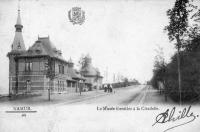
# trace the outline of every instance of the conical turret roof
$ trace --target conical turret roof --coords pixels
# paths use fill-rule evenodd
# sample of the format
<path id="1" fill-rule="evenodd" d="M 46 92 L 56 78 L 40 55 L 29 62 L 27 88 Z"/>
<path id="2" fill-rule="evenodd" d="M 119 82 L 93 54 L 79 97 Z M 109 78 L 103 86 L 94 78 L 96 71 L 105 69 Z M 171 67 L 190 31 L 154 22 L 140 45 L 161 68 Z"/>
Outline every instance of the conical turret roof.
<path id="1" fill-rule="evenodd" d="M 23 27 L 21 23 L 20 10 L 18 9 L 17 23 L 15 25 L 16 30 L 14 40 L 12 44 L 12 51 L 25 51 L 26 50 L 22 34 L 22 29 Z"/>
<path id="2" fill-rule="evenodd" d="M 22 25 L 21 22 L 20 9 L 18 9 L 18 15 L 16 25 Z"/>

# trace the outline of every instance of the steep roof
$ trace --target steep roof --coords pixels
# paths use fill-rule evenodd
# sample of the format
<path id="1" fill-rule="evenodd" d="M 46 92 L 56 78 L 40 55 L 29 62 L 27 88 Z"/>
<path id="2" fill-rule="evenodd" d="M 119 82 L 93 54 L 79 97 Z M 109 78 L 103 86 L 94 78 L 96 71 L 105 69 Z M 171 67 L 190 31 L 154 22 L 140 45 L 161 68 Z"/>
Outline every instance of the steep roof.
<path id="1" fill-rule="evenodd" d="M 83 74 L 85 75 L 89 75 L 96 76 L 97 74 L 97 72 L 95 68 L 90 65 L 86 67 L 85 66 L 82 70 L 81 68 L 81 72 L 85 73 Z"/>
<path id="2" fill-rule="evenodd" d="M 22 32 L 17 32 L 16 30 L 14 38 L 12 45 L 12 51 L 25 51 L 25 46 L 22 34 Z"/>
<path id="3" fill-rule="evenodd" d="M 92 65 L 89 65 L 81 69 L 81 73 L 82 72 L 84 76 L 93 76 L 102 77 L 100 74 L 99 70 L 98 69 L 93 67 Z"/>
<path id="4" fill-rule="evenodd" d="M 26 53 L 21 56 L 48 56 L 60 59 L 64 61 L 65 61 L 63 57 L 62 58 L 62 54 L 61 51 L 56 48 L 52 43 L 49 38 L 50 37 L 38 37 L 38 40 L 30 47 Z"/>
<path id="5" fill-rule="evenodd" d="M 76 74 L 75 70 L 72 68 L 68 68 L 67 70 L 67 74 L 71 75 L 70 76 L 70 77 L 75 78 L 77 77 Z"/>
<path id="6" fill-rule="evenodd" d="M 78 79 L 85 80 L 85 78 L 81 76 L 81 75 L 77 73 L 75 69 L 73 67 L 69 67 L 67 70 L 68 75 L 71 77 L 73 78 L 71 79 Z"/>
<path id="7" fill-rule="evenodd" d="M 21 22 L 20 9 L 18 9 L 18 14 L 17 21 L 16 25 L 22 25 Z"/>

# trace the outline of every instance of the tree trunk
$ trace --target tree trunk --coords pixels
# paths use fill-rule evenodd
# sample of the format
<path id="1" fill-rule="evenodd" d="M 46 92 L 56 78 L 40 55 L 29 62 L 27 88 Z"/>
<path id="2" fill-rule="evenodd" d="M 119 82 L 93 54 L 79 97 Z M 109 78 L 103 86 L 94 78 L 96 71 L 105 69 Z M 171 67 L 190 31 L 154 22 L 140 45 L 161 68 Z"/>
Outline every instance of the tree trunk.
<path id="1" fill-rule="evenodd" d="M 180 105 L 182 104 L 181 97 L 182 99 L 181 94 L 182 94 L 181 91 L 181 75 L 180 62 L 180 47 L 181 43 L 179 37 L 177 37 L 178 48 L 177 49 L 178 51 L 177 56 L 178 70 L 178 84 L 180 96 Z"/>

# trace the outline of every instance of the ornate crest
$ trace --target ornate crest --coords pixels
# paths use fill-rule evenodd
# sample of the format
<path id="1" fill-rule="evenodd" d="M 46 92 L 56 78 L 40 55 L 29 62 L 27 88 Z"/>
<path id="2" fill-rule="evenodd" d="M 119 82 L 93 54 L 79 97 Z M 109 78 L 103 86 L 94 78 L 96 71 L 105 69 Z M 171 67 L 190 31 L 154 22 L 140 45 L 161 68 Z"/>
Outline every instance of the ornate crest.
<path id="1" fill-rule="evenodd" d="M 82 25 L 84 23 L 85 19 L 85 12 L 83 10 L 82 11 L 80 7 L 73 7 L 69 12 L 68 10 L 68 15 L 70 22 L 71 22 L 75 25 L 76 24 Z"/>

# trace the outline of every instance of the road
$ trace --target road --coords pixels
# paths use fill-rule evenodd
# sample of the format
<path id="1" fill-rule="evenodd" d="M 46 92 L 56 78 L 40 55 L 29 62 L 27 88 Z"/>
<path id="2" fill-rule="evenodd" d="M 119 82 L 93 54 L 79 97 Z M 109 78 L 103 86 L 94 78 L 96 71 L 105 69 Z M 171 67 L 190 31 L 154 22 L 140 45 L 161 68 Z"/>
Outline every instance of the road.
<path id="1" fill-rule="evenodd" d="M 14 105 L 20 105 L 25 104 L 38 106 L 39 105 L 43 105 L 41 106 L 48 105 L 58 105 L 56 106 L 68 105 L 75 104 L 73 105 L 86 104 L 92 104 L 117 105 L 132 105 L 130 104 L 139 105 L 154 103 L 158 103 L 160 104 L 167 103 L 164 101 L 164 97 L 163 95 L 159 95 L 157 91 L 153 89 L 152 88 L 151 86 L 147 85 L 136 85 L 132 86 L 114 89 L 114 93 L 106 93 L 102 91 L 104 90 L 97 91 L 83 92 L 80 96 L 79 93 L 61 94 L 57 94 L 51 95 L 51 101 L 48 101 L 48 95 L 47 95 L 25 98 L 14 100 L 9 100 L 9 98 L 3 98 L 0 100 L 0 104 L 3 105 L 9 105 L 7 104 Z"/>
<path id="2" fill-rule="evenodd" d="M 164 96 L 160 94 L 150 86 L 142 85 L 137 86 L 132 86 L 124 88 L 115 89 L 115 93 L 105 93 L 102 91 L 93 91 L 81 94 L 81 96 L 77 94 L 69 95 L 71 94 L 62 95 L 58 98 L 53 98 L 51 102 L 47 105 L 40 105 L 30 106 L 30 101 L 26 101 L 27 99 L 15 101 L 10 105 L 6 105 L 5 107 L 1 106 L 0 115 L 0 130 L 3 132 L 23 131 L 34 132 L 62 132 L 66 131 L 81 132 L 119 132 L 123 131 L 130 132 L 136 132 L 140 131 L 147 132 L 162 132 L 168 128 L 172 127 L 175 124 L 169 124 L 152 126 L 158 114 L 164 112 L 168 109 L 170 109 L 175 106 L 169 102 L 164 102 Z M 21 113 L 6 113 L 5 111 L 13 110 L 13 104 L 19 104 L 16 106 L 29 106 L 34 112 L 34 110 L 38 112 L 34 113 L 27 113 L 25 118 Z M 173 129 L 176 131 L 182 131 L 183 129 L 187 131 L 199 131 L 199 119 L 196 120 L 189 125 L 188 124 L 184 126 Z M 145 108 L 140 110 L 100 110 L 96 108 L 106 107 L 111 108 L 111 107 L 118 108 L 135 108 L 135 106 L 138 108 Z M 200 107 L 192 107 L 191 111 L 196 115 L 199 115 Z M 41 101 L 41 98 L 35 98 L 31 101 Z M 183 109 L 176 106 L 177 112 Z M 26 105 L 22 105 L 17 103 L 22 102 L 23 100 Z M 45 102 L 40 103 L 44 104 Z M 54 96 L 57 97 L 58 95 Z"/>
<path id="3" fill-rule="evenodd" d="M 137 85 L 135 86 L 130 86 L 125 88 L 115 89 L 113 93 L 107 94 L 103 96 L 91 98 L 90 99 L 81 101 L 73 102 L 73 104 L 96 104 L 113 105 L 132 105 L 132 104 L 136 105 L 140 105 L 152 103 L 161 103 L 165 102 L 163 96 L 160 96 L 156 90 L 152 89 L 152 87 L 148 85 Z"/>

